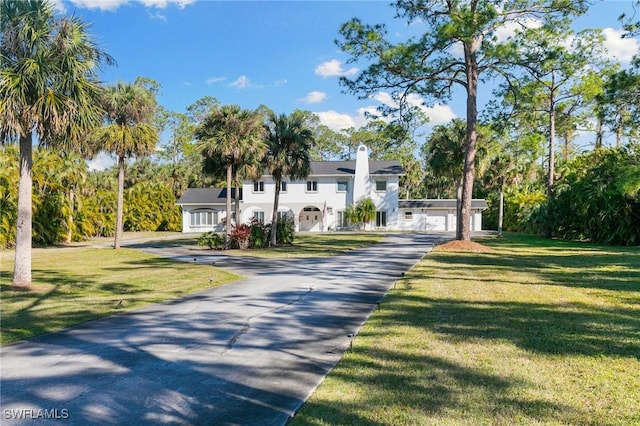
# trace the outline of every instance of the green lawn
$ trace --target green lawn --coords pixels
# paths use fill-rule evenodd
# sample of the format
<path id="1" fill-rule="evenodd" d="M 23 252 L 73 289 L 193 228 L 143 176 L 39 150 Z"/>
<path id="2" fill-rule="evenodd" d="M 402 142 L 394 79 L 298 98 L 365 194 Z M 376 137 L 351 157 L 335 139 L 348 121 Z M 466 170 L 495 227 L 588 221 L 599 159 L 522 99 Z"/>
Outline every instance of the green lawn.
<path id="1" fill-rule="evenodd" d="M 238 276 L 207 265 L 176 262 L 156 257 L 137 250 L 125 248 L 114 250 L 107 247 L 113 242 L 113 238 L 101 238 L 67 247 L 36 248 L 32 252 L 32 273 L 35 290 L 28 292 L 11 289 L 14 257 L 14 251 L 0 251 L 0 343 L 5 344 L 44 333 L 58 330 L 75 324 L 141 307 L 153 303 L 181 296 L 234 281 Z M 229 250 L 225 254 L 277 257 L 325 256 L 369 245 L 385 237 L 378 233 L 334 233 L 330 234 L 296 234 L 295 245 L 263 250 Z M 175 233 L 125 233 L 124 240 L 153 239 L 154 245 L 177 246 L 191 246 L 198 249 L 196 236 L 185 236 Z"/>
<path id="2" fill-rule="evenodd" d="M 36 335 L 56 330 L 93 319 L 133 309 L 156 302 L 177 297 L 237 280 L 239 276 L 210 266 L 170 261 L 132 249 L 86 248 L 68 248 L 33 249 L 32 277 L 35 290 L 27 292 L 11 289 L 14 258 L 12 250 L 0 252 L 0 273 L 1 343 L 5 344 Z"/>
<path id="3" fill-rule="evenodd" d="M 285 245 L 267 249 L 241 251 L 239 250 L 230 250 L 226 253 L 234 255 L 245 255 L 270 258 L 287 257 L 303 257 L 332 256 L 347 251 L 368 246 L 383 239 L 385 235 L 384 233 L 368 232 L 338 232 L 334 233 L 312 233 L 296 234 L 293 245 Z"/>
<path id="4" fill-rule="evenodd" d="M 294 418 L 294 425 L 640 425 L 640 249 L 611 247 L 552 241 L 530 237 L 510 235 L 503 239 L 478 240 L 493 249 L 487 253 L 437 251 L 428 255 L 397 284 L 354 340 L 354 345 Z"/>

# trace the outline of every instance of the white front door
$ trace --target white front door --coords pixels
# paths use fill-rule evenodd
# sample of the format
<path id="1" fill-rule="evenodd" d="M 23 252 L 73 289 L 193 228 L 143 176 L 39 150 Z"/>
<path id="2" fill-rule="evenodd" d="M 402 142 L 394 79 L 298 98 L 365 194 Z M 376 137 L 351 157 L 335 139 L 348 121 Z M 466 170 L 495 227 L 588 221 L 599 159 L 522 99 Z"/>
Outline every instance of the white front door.
<path id="1" fill-rule="evenodd" d="M 307 207 L 303 209 L 300 215 L 300 231 L 322 231 L 322 212 L 318 208 L 312 207 Z"/>

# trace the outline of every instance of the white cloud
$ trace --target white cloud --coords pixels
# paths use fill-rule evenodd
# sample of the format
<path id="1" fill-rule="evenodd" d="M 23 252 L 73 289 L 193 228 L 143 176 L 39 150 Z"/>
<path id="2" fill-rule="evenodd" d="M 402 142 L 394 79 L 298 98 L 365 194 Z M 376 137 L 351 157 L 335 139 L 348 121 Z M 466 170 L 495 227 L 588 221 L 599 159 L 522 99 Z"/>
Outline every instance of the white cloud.
<path id="1" fill-rule="evenodd" d="M 92 159 L 87 161 L 88 169 L 91 171 L 100 171 L 105 170 L 110 167 L 114 165 L 115 161 L 109 154 L 105 153 L 99 153 L 96 157 Z"/>
<path id="2" fill-rule="evenodd" d="M 457 116 L 453 111 L 450 106 L 441 104 L 436 104 L 432 106 L 428 106 L 424 105 L 424 100 L 421 96 L 414 94 L 409 94 L 406 100 L 409 105 L 419 108 L 429 119 L 429 125 L 435 125 L 447 123 Z M 398 104 L 388 92 L 380 92 L 375 95 L 372 98 L 383 104 L 394 108 L 398 106 Z"/>
<path id="3" fill-rule="evenodd" d="M 148 7 L 165 8 L 170 4 L 174 4 L 178 6 L 178 7 L 182 9 L 188 5 L 194 3 L 196 0 L 139 0 L 143 4 Z"/>
<path id="4" fill-rule="evenodd" d="M 206 80 L 206 84 L 209 85 L 224 81 L 227 78 L 223 77 L 211 77 Z"/>
<path id="5" fill-rule="evenodd" d="M 353 128 L 357 129 L 367 124 L 371 120 L 365 116 L 368 113 L 377 113 L 377 110 L 375 106 L 368 106 L 357 109 L 357 114 L 340 113 L 334 110 L 323 111 L 314 113 L 320 118 L 320 123 L 328 127 L 333 130 L 338 132 L 346 129 Z"/>
<path id="6" fill-rule="evenodd" d="M 79 8 L 93 9 L 97 9 L 105 11 L 110 11 L 118 9 L 121 6 L 130 3 L 130 0 L 69 0 L 72 5 Z M 176 5 L 181 9 L 195 2 L 195 0 L 137 0 L 145 6 L 151 8 L 163 9 L 172 4 Z M 64 12 L 65 8 L 61 0 L 55 0 L 56 9 Z M 154 15 L 151 17 L 162 19 L 162 15 Z"/>
<path id="7" fill-rule="evenodd" d="M 309 93 L 305 96 L 306 97 L 299 99 L 302 101 L 306 103 L 313 104 L 320 103 L 324 101 L 327 97 L 327 94 L 323 92 L 319 91 L 313 91 Z"/>
<path id="8" fill-rule="evenodd" d="M 128 0 L 70 0 L 71 4 L 76 7 L 80 8 L 93 9 L 97 9 L 105 11 L 117 10 L 120 6 L 128 3 Z"/>
<path id="9" fill-rule="evenodd" d="M 453 111 L 450 106 L 441 104 L 435 104 L 432 106 L 425 106 L 423 98 L 417 95 L 411 94 L 407 97 L 407 101 L 410 105 L 418 107 L 429 119 L 429 125 L 436 125 L 447 123 L 456 117 L 456 115 Z"/>
<path id="10" fill-rule="evenodd" d="M 495 34 L 497 41 L 501 43 L 506 41 L 515 35 L 517 30 L 527 29 L 531 29 L 540 28 L 542 25 L 542 21 L 534 18 L 527 18 L 523 20 L 518 22 L 511 21 L 507 22 L 502 26 L 496 29 Z"/>
<path id="11" fill-rule="evenodd" d="M 231 87 L 235 87 L 240 89 L 244 89 L 248 88 L 253 87 L 253 85 L 249 79 L 249 78 L 244 75 L 242 75 L 239 77 L 233 82 L 228 85 Z"/>
<path id="12" fill-rule="evenodd" d="M 344 69 L 341 62 L 336 59 L 334 59 L 323 63 L 317 66 L 315 70 L 315 74 L 325 78 L 333 76 L 352 76 L 356 74 L 360 69 L 353 67 L 347 70 Z"/>
<path id="13" fill-rule="evenodd" d="M 606 28 L 602 30 L 605 37 L 605 46 L 611 58 L 624 62 L 630 62 L 634 55 L 640 53 L 640 42 L 634 38 L 622 38 L 623 31 L 610 28 Z"/>

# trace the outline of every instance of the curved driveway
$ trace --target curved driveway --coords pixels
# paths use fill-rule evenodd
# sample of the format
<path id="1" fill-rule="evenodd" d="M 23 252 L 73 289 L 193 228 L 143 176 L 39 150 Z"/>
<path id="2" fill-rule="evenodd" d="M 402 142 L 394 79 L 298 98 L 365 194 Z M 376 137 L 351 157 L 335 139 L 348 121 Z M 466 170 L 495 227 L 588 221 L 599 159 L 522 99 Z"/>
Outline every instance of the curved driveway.
<path id="1" fill-rule="evenodd" d="M 395 281 L 429 251 L 439 237 L 425 235 L 393 234 L 373 246 L 326 258 L 283 259 L 261 259 L 230 256 L 180 247 L 165 248 L 139 244 L 137 248 L 163 256 L 185 261 L 207 262 L 249 276 L 244 280 L 188 296 L 3 347 L 0 360 L 1 398 L 1 424 L 54 424 L 77 425 L 108 424 L 284 425 L 349 347 L 348 333 L 356 333 Z"/>

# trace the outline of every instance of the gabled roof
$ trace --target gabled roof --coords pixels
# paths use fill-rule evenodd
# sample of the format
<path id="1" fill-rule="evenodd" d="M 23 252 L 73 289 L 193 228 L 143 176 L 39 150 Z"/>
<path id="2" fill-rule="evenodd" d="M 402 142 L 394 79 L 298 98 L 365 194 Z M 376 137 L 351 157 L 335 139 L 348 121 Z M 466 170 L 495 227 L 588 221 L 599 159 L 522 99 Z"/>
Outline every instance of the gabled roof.
<path id="1" fill-rule="evenodd" d="M 355 174 L 356 161 L 315 161 L 311 163 L 311 171 L 310 176 L 351 176 Z M 404 171 L 399 161 L 369 161 L 369 175 L 404 175 Z"/>
<path id="2" fill-rule="evenodd" d="M 176 204 L 180 205 L 207 204 L 226 204 L 227 188 L 188 188 L 186 192 L 179 198 Z M 235 198 L 235 188 L 232 188 L 231 193 L 232 199 Z M 242 189 L 240 189 L 240 198 L 242 201 Z"/>
<path id="3" fill-rule="evenodd" d="M 399 208 L 417 208 L 440 209 L 455 209 L 457 204 L 456 199 L 420 199 L 418 200 L 399 200 L 398 205 Z M 478 209 L 486 209 L 489 208 L 485 199 L 472 199 L 471 208 Z"/>

